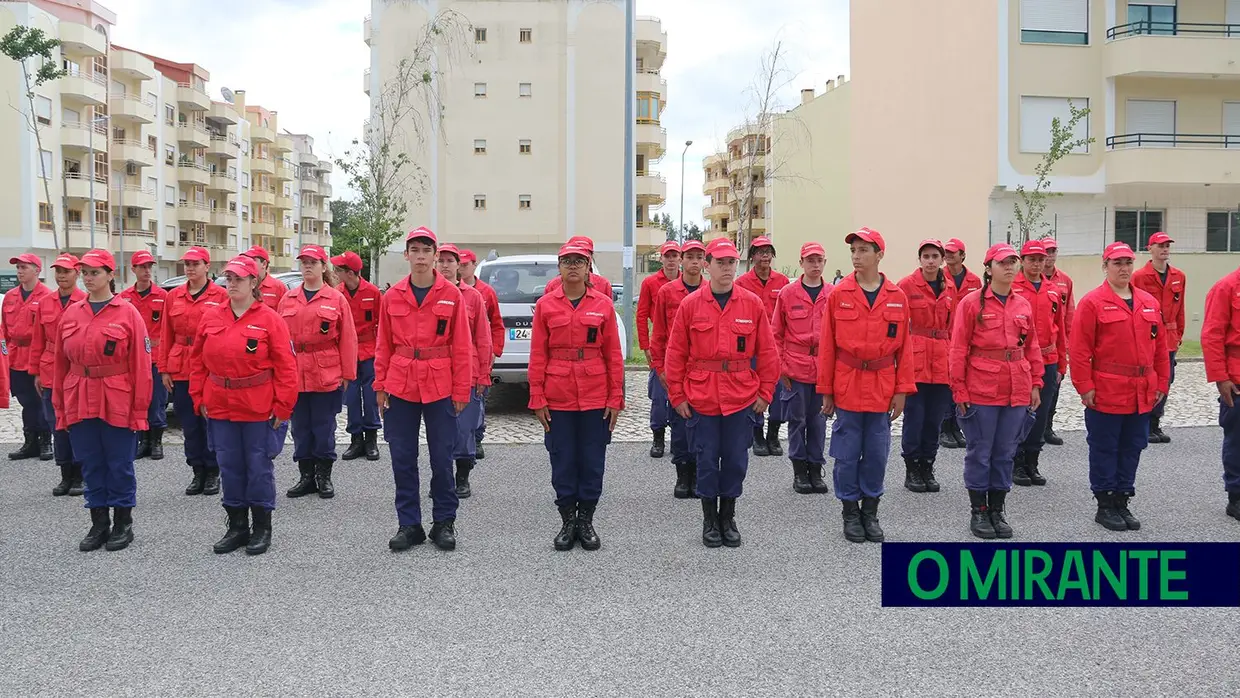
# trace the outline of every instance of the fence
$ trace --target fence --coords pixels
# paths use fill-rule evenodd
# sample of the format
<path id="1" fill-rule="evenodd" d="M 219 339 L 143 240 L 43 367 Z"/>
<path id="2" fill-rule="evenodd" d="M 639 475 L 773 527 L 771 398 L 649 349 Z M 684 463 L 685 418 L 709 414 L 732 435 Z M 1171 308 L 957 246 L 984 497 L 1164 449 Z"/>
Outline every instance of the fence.
<path id="1" fill-rule="evenodd" d="M 1051 200 L 1044 217 L 1045 231 L 1040 237 L 1049 235 L 1058 241 L 1060 255 L 1098 255 L 1109 244 L 1116 241 L 1125 242 L 1137 251 L 1148 250 L 1147 240 L 1155 232 L 1164 231 L 1175 238 L 1175 252 L 1240 252 L 1240 202 L 1210 206 L 1185 206 L 1168 203 L 1156 204 L 1149 202 L 1129 206 L 1065 204 L 1065 200 Z M 990 243 L 1016 241 L 1020 234 L 1015 225 L 1009 225 L 1013 219 L 1010 202 L 1003 211 L 1003 204 L 995 203 L 988 228 Z"/>

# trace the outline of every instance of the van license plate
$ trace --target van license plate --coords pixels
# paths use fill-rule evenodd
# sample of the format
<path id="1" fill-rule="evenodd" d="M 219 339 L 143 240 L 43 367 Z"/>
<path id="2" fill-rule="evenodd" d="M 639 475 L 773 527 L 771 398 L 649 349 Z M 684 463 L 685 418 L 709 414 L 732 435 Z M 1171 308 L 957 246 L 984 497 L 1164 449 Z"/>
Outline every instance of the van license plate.
<path id="1" fill-rule="evenodd" d="M 532 335 L 532 328 L 510 328 L 508 331 L 508 340 L 530 340 Z"/>

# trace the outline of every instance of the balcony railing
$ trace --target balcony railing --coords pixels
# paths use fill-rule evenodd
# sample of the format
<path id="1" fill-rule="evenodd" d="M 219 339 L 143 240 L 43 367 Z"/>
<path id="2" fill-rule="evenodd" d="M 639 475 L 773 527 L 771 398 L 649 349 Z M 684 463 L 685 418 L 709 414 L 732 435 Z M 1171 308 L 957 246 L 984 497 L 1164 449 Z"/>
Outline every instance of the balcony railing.
<path id="1" fill-rule="evenodd" d="M 1240 37 L 1240 24 L 1197 23 L 1183 22 L 1162 22 L 1143 20 L 1137 22 L 1116 26 L 1107 30 L 1107 40 L 1113 40 L 1133 36 L 1164 36 L 1193 35 L 1228 38 L 1233 37 Z"/>
<path id="2" fill-rule="evenodd" d="M 66 77 L 72 77 L 81 78 L 95 83 L 106 88 L 108 85 L 108 79 L 103 73 L 77 68 L 72 68 L 67 71 Z"/>
<path id="3" fill-rule="evenodd" d="M 1106 139 L 1107 150 L 1116 149 L 1151 147 L 1240 148 L 1240 135 L 1212 134 L 1177 134 L 1155 133 L 1136 133 L 1111 136 Z"/>

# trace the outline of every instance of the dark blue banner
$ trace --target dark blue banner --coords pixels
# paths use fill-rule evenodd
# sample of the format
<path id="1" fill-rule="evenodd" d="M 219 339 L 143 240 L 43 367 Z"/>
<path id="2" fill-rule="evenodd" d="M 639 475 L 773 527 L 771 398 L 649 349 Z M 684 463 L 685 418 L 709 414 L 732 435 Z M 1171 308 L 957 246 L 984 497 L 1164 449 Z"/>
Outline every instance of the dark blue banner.
<path id="1" fill-rule="evenodd" d="M 887 607 L 1000 606 L 1082 606 L 1105 607 L 1146 606 L 1240 607 L 1240 543 L 884 543 L 882 547 L 882 606 Z"/>

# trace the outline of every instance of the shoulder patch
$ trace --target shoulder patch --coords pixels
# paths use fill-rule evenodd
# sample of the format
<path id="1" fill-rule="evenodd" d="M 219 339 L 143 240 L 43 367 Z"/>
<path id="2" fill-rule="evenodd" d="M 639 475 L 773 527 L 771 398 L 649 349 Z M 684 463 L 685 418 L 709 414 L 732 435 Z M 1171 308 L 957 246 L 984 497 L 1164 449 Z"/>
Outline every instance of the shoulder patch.
<path id="1" fill-rule="evenodd" d="M 0 339 L 0 355 L 8 356 L 7 342 L 6 340 Z"/>
<path id="2" fill-rule="evenodd" d="M 145 349 L 147 354 L 151 354 L 151 346 L 150 337 L 147 335 L 144 339 L 145 343 Z"/>

